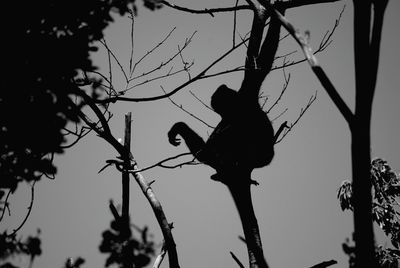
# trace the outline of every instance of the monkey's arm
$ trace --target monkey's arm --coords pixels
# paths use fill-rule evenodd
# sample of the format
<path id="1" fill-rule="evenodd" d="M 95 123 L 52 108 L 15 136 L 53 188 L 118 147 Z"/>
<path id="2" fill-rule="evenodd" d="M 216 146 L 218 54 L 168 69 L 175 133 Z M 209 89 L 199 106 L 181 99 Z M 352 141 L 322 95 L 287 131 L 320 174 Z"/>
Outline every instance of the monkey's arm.
<path id="1" fill-rule="evenodd" d="M 281 24 L 279 20 L 271 15 L 270 20 L 269 28 L 265 39 L 262 45 L 261 50 L 259 56 L 257 60 L 258 65 L 263 71 L 264 78 L 270 71 L 277 51 L 280 38 L 280 34 Z M 285 12 L 285 10 L 281 8 L 280 11 L 283 15 Z"/>
<path id="2" fill-rule="evenodd" d="M 203 139 L 185 123 L 183 122 L 176 122 L 172 127 L 168 133 L 168 138 L 171 145 L 177 146 L 181 143 L 180 139 L 176 136 L 180 135 L 185 142 L 189 150 L 194 156 L 203 148 L 204 148 L 205 143 Z"/>

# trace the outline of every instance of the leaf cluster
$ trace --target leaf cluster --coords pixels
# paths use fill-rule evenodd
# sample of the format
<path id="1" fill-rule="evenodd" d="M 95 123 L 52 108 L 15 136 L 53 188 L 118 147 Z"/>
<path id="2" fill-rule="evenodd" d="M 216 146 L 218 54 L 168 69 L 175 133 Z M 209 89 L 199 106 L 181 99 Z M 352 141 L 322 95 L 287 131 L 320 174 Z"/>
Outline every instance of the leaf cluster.
<path id="1" fill-rule="evenodd" d="M 38 180 L 43 174 L 52 175 L 56 174 L 56 169 L 51 160 L 46 155 L 63 152 L 61 145 L 65 140 L 62 130 L 68 122 L 77 122 L 78 118 L 71 97 L 72 80 L 77 74 L 77 69 L 88 70 L 95 70 L 90 57 L 90 52 L 97 49 L 92 43 L 102 38 L 104 28 L 113 21 L 112 12 L 124 13 L 128 11 L 128 4 L 135 0 L 108 0 L 66 1 L 44 0 L 42 1 L 6 1 L 1 8 L 10 15 L 1 17 L 3 42 L 2 51 L 3 78 L 1 82 L 0 99 L 0 188 L 16 189 L 19 182 Z"/>
<path id="2" fill-rule="evenodd" d="M 7 235 L 5 231 L 4 233 L 0 234 L 0 263 L 0 268 L 11 267 L 16 267 L 9 262 L 8 259 L 16 256 L 22 255 L 26 255 L 30 257 L 31 263 L 35 257 L 41 255 L 42 252 L 41 247 L 41 241 L 39 237 L 39 233 L 35 236 L 28 236 L 25 240 L 17 239 L 15 235 L 11 236 Z M 1 263 L 3 261 L 5 262 Z"/>
<path id="3" fill-rule="evenodd" d="M 155 253 L 155 245 L 153 241 L 149 239 L 148 228 L 138 229 L 141 238 L 139 240 L 133 236 L 132 230 L 126 230 L 121 220 L 113 220 L 110 225 L 110 228 L 106 230 L 102 233 L 102 241 L 99 247 L 100 252 L 109 254 L 105 266 L 108 267 L 114 264 L 121 268 L 132 267 L 138 268 L 140 267 L 144 267 L 150 263 L 152 257 Z"/>
<path id="4" fill-rule="evenodd" d="M 373 219 L 390 239 L 394 249 L 384 247 L 380 245 L 376 248 L 376 255 L 380 263 L 381 267 L 397 267 L 400 260 L 400 212 L 399 208 L 400 186 L 400 175 L 395 173 L 388 164 L 387 161 L 380 158 L 376 158 L 371 161 L 370 179 L 372 184 L 373 195 L 372 212 Z M 346 180 L 342 182 L 342 183 L 338 190 L 337 194 L 342 210 L 353 210 L 353 201 L 352 183 Z M 350 258 L 350 266 L 355 257 L 354 248 L 348 241 L 343 244 L 343 250 Z"/>

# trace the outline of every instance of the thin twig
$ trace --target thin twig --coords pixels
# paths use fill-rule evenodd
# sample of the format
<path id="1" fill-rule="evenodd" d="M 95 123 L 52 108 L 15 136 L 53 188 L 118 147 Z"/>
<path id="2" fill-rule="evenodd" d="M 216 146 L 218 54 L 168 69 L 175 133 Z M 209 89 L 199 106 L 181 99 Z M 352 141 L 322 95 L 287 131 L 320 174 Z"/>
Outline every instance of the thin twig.
<path id="1" fill-rule="evenodd" d="M 28 210 L 25 216 L 25 217 L 18 227 L 16 229 L 15 228 L 11 234 L 7 234 L 8 237 L 12 237 L 13 236 L 23 227 L 30 215 L 33 207 L 34 199 L 34 187 L 37 181 L 33 181 L 32 185 L 31 186 L 31 199 L 30 203 L 28 207 Z"/>
<path id="2" fill-rule="evenodd" d="M 75 140 L 72 142 L 66 145 L 62 145 L 59 147 L 65 149 L 70 148 L 76 144 L 87 135 L 92 131 L 92 129 L 84 127 L 81 127 L 81 128 L 79 132 L 80 133 L 74 132 L 66 128 L 64 128 L 62 129 L 68 132 L 66 135 L 72 135 L 76 136 Z"/>
<path id="3" fill-rule="evenodd" d="M 1 222 L 4 216 L 6 209 L 9 211 L 9 216 L 10 214 L 9 205 L 8 200 L 12 192 L 13 191 L 9 190 L 4 202 L 4 207 L 3 205 L 2 213 L 0 217 L 0 222 Z"/>
<path id="4" fill-rule="evenodd" d="M 153 268 L 159 268 L 167 252 L 165 244 L 165 241 L 163 241 L 163 244 L 159 254 L 156 258 L 153 265 Z"/>
<path id="5" fill-rule="evenodd" d="M 190 90 L 189 89 L 189 93 L 197 100 L 203 105 L 210 110 L 214 112 L 214 110 L 208 105 L 198 97 Z"/>
<path id="6" fill-rule="evenodd" d="M 111 49 L 108 46 L 105 40 L 105 39 L 99 41 L 107 50 L 111 56 L 112 56 L 119 67 L 121 71 L 122 72 L 125 79 L 126 83 L 128 83 L 128 78 L 126 73 L 122 65 Z M 112 72 L 111 70 L 110 68 L 110 72 Z M 111 61 L 111 59 L 108 60 Z M 109 80 L 112 81 L 112 79 Z"/>
<path id="7" fill-rule="evenodd" d="M 279 102 L 286 91 L 287 90 L 290 79 L 290 72 L 288 76 L 286 76 L 285 68 L 284 70 L 283 68 L 284 84 L 279 96 L 278 97 L 275 101 L 267 111 L 267 114 L 269 114 L 269 113 Z"/>
<path id="8" fill-rule="evenodd" d="M 311 96 L 308 102 L 305 107 L 300 110 L 300 113 L 296 120 L 288 126 L 282 135 L 282 137 L 276 141 L 276 144 L 282 141 L 286 136 L 294 127 L 299 121 L 303 116 L 305 113 L 311 106 L 316 99 L 317 97 L 317 90 L 314 95 Z"/>
<path id="9" fill-rule="evenodd" d="M 135 84 L 131 86 L 127 89 L 123 91 L 120 91 L 123 93 L 134 88 L 151 82 L 168 77 L 170 77 L 183 72 L 186 70 L 184 69 L 182 69 L 172 72 L 172 66 L 171 68 L 166 74 L 162 75 L 149 79 L 146 80 L 139 83 Z M 192 67 L 193 64 L 192 62 L 192 65 L 188 66 L 188 68 Z"/>
<path id="10" fill-rule="evenodd" d="M 168 97 L 169 100 L 177 107 L 192 117 L 196 119 L 208 127 L 214 129 L 214 127 L 210 125 L 206 122 L 194 114 L 185 109 L 182 105 L 178 105 L 177 103 L 173 101 L 171 97 Z M 162 91 L 166 94 L 167 94 L 163 87 L 161 86 Z"/>
<path id="11" fill-rule="evenodd" d="M 306 58 L 311 68 L 332 100 L 335 104 L 349 125 L 352 125 L 354 115 L 347 105 L 341 97 L 336 89 L 324 71 L 319 64 L 309 44 L 307 39 L 304 35 L 300 34 L 288 20 L 267 1 L 260 1 L 261 4 L 272 11 L 272 15 L 276 17 L 281 22 L 283 27 L 291 34 L 296 41 L 301 47 Z"/>
<path id="12" fill-rule="evenodd" d="M 235 45 L 236 33 L 235 35 L 236 31 L 237 17 L 237 9 L 234 10 L 234 11 L 233 30 L 232 38 L 233 44 L 232 46 L 234 47 Z M 239 0 L 236 0 L 235 5 L 236 8 L 238 5 Z"/>
<path id="13" fill-rule="evenodd" d="M 183 56 L 183 52 L 182 54 L 183 48 L 182 50 L 178 44 L 178 49 L 182 65 L 183 65 L 183 70 L 187 73 L 189 81 L 191 79 L 190 68 L 194 65 L 194 61 L 193 59 L 191 63 L 190 63 L 185 60 Z"/>
<path id="14" fill-rule="evenodd" d="M 312 266 L 309 268 L 325 268 L 338 263 L 337 262 L 336 260 L 331 260 L 329 261 L 324 261 L 318 264 Z"/>
<path id="15" fill-rule="evenodd" d="M 134 49 L 134 11 L 131 9 L 129 9 L 130 16 L 131 22 L 131 32 L 130 36 L 131 40 L 131 51 L 130 55 L 129 66 L 130 74 L 134 73 L 133 72 L 132 65 L 133 61 Z"/>
<path id="16" fill-rule="evenodd" d="M 113 52 L 108 46 L 105 40 L 105 39 L 99 41 L 107 50 L 114 59 L 119 67 L 124 76 L 126 83 L 128 83 L 128 78 L 126 73 L 122 65 L 116 56 Z M 111 82 L 111 79 L 110 80 Z"/>
<path id="17" fill-rule="evenodd" d="M 158 44 L 148 51 L 147 50 L 146 54 L 141 57 L 134 65 L 130 73 L 130 77 L 132 77 L 133 74 L 137 66 L 148 56 L 152 53 L 158 48 L 166 42 L 166 41 L 172 34 L 176 29 L 176 27 L 174 27 Z M 127 80 L 128 82 L 136 78 L 130 78 L 131 79 Z"/>
<path id="18" fill-rule="evenodd" d="M 185 162 L 178 165 L 170 166 L 165 165 L 164 163 L 178 158 L 184 156 L 189 155 L 193 155 L 189 152 L 185 153 L 182 153 L 175 156 L 169 157 L 158 162 L 147 167 L 140 169 L 139 169 L 134 172 L 142 172 L 153 168 L 158 166 L 161 167 L 171 169 L 178 167 L 188 164 L 190 165 L 195 164 L 194 159 L 190 161 Z"/>
<path id="19" fill-rule="evenodd" d="M 283 111 L 275 117 L 272 119 L 271 118 L 271 122 L 274 122 L 275 121 L 285 114 L 288 110 L 288 108 L 285 108 L 284 111 Z"/>
<path id="20" fill-rule="evenodd" d="M 240 268 L 245 268 L 244 266 L 234 253 L 231 251 L 230 250 L 230 254 L 231 256 L 238 265 Z"/>
<path id="21" fill-rule="evenodd" d="M 114 87 L 113 86 L 112 66 L 111 55 L 111 51 L 107 49 L 105 50 L 107 50 L 108 66 L 109 76 L 109 80 L 108 78 L 110 88 Z"/>
<path id="22" fill-rule="evenodd" d="M 119 101 L 140 102 L 152 101 L 167 98 L 173 95 L 190 84 L 195 82 L 196 81 L 204 78 L 206 73 L 213 67 L 221 61 L 239 47 L 245 43 L 248 39 L 248 38 L 239 43 L 234 47 L 230 49 L 223 54 L 206 67 L 200 72 L 190 80 L 187 81 L 182 84 L 171 91 L 163 95 L 153 96 L 154 97 L 136 98 L 130 98 L 118 96 L 112 97 L 106 99 L 100 100 L 93 100 L 97 103 L 102 103 L 102 104 Z"/>

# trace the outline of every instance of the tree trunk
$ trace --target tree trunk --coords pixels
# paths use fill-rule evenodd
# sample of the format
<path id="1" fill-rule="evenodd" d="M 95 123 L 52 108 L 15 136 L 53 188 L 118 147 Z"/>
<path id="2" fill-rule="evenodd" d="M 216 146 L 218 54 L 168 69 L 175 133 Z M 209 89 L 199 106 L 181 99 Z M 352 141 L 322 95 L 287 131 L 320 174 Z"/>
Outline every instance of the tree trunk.
<path id="1" fill-rule="evenodd" d="M 370 168 L 371 161 L 370 152 L 370 131 L 369 121 L 365 122 L 360 122 L 357 118 L 351 130 L 352 144 L 352 164 L 354 211 L 354 237 L 356 248 L 356 268 L 360 268 L 369 267 L 373 268 L 378 267 L 375 257 L 375 253 L 374 236 L 372 216 L 372 196 L 371 191 Z"/>
<path id="2" fill-rule="evenodd" d="M 251 197 L 251 191 L 250 186 L 249 177 L 243 178 L 242 176 L 240 179 L 236 173 L 236 177 L 230 177 L 236 179 L 236 182 L 227 184 L 227 186 L 233 198 L 239 214 L 243 229 L 245 238 L 248 250 L 249 260 L 249 264 L 250 268 L 269 268 L 264 257 L 259 229 L 257 220 L 255 215 Z"/>

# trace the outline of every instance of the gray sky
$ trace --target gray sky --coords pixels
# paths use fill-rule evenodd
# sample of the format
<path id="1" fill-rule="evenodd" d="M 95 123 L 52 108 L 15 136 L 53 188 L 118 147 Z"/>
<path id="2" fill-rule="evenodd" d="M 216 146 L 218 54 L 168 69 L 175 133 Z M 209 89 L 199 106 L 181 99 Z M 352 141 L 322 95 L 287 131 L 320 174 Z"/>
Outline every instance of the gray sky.
<path id="1" fill-rule="evenodd" d="M 334 267 L 347 267 L 347 258 L 342 251 L 341 244 L 352 233 L 352 215 L 341 211 L 336 198 L 336 191 L 342 181 L 351 177 L 350 152 L 350 134 L 345 122 L 310 70 L 306 63 L 286 69 L 292 75 L 289 87 L 282 101 L 270 114 L 271 119 L 288 107 L 287 112 L 274 123 L 275 130 L 285 120 L 293 122 L 312 94 L 318 91 L 317 100 L 295 128 L 276 148 L 276 155 L 271 165 L 253 172 L 253 178 L 260 182 L 260 186 L 253 188 L 253 198 L 267 261 L 271 267 L 308 267 L 324 260 L 335 259 L 340 263 Z M 67 257 L 83 256 L 87 262 L 84 267 L 103 267 L 106 256 L 98 252 L 102 231 L 108 228 L 111 217 L 107 202 L 111 197 L 119 204 L 121 196 L 121 181 L 119 173 L 112 167 L 97 175 L 107 159 L 114 158 L 116 154 L 111 147 L 94 135 L 90 135 L 77 145 L 55 159 L 59 172 L 55 181 L 43 180 L 37 184 L 33 212 L 20 234 L 33 234 L 38 227 L 42 229 L 43 255 L 35 261 L 34 267 L 61 267 Z M 156 168 L 143 173 L 147 180 L 156 180 L 152 187 L 162 204 L 169 221 L 174 222 L 173 232 L 177 247 L 181 267 L 236 267 L 228 251 L 233 251 L 243 263 L 247 263 L 246 247 L 238 238 L 242 231 L 236 210 L 229 194 L 223 185 L 208 179 L 214 171 L 205 166 L 187 166 L 174 170 Z M 138 59 L 159 42 L 173 27 L 177 27 L 171 39 L 143 63 L 137 74 L 156 66 L 175 52 L 193 32 L 198 31 L 184 54 L 186 60 L 194 59 L 193 76 L 232 46 L 232 14 L 210 16 L 187 14 L 166 7 L 156 12 L 150 12 L 140 7 L 135 23 L 135 58 Z M 384 157 L 395 170 L 400 170 L 400 147 L 399 138 L 400 92 L 399 49 L 400 2 L 391 0 L 385 16 L 378 81 L 373 110 L 372 135 L 372 157 Z M 286 16 L 300 31 L 310 30 L 312 47 L 316 48 L 325 31 L 332 28 L 345 3 L 347 5 L 330 47 L 317 58 L 348 105 L 353 109 L 354 97 L 354 81 L 352 31 L 352 2 L 342 2 L 288 10 Z M 145 167 L 167 157 L 187 151 L 185 146 L 171 147 L 165 135 L 175 121 L 185 121 L 205 138 L 212 130 L 175 107 L 168 99 L 147 103 L 118 103 L 112 107 L 113 117 L 111 124 L 114 135 L 123 138 L 124 113 L 133 112 L 132 152 L 140 167 Z M 219 118 L 192 97 L 189 90 L 208 104 L 212 92 L 223 82 L 234 89 L 240 86 L 242 73 L 236 73 L 194 83 L 173 96 L 173 100 L 212 125 L 217 125 Z M 131 185 L 131 216 L 138 226 L 148 225 L 158 243 L 162 237 L 152 210 L 133 179 Z M 106 38 L 110 47 L 128 69 L 130 44 L 129 33 L 130 21 L 126 18 L 119 18 L 106 32 Z M 128 97 L 162 95 L 161 86 L 169 92 L 188 78 L 183 74 L 169 79 L 159 80 L 130 91 Z M 4 221 L 4 227 L 13 228 L 22 220 L 30 199 L 29 189 L 21 187 L 11 200 L 13 215 Z M 273 101 L 278 96 L 283 84 L 283 71 L 276 71 L 264 82 L 263 91 Z M 193 8 L 206 8 L 232 5 L 235 1 L 187 0 L 173 2 Z M 240 50 L 216 67 L 215 71 L 233 67 L 244 63 L 244 50 Z M 250 11 L 240 11 L 238 15 L 238 31 L 243 37 L 252 21 Z M 103 49 L 93 56 L 102 72 L 107 74 L 107 57 Z M 277 54 L 284 54 L 298 48 L 291 38 L 285 38 Z M 116 67 L 114 77 L 117 87 L 126 87 Z M 180 60 L 173 63 L 173 67 L 180 68 Z M 293 59 L 302 58 L 302 53 L 297 53 Z"/>

